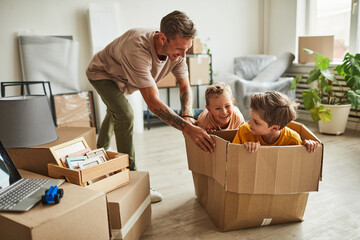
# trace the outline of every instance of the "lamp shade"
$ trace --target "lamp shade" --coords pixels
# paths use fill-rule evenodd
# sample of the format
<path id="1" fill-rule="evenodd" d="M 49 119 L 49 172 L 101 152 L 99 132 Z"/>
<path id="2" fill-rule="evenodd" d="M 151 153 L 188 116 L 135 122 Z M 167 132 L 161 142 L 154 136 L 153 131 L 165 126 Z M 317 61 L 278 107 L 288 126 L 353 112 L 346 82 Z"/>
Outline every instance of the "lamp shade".
<path id="1" fill-rule="evenodd" d="M 57 140 L 57 135 L 56 130 L 51 113 L 47 97 L 45 96 L 16 96 L 14 97 L 6 97 L 0 98 L 0 139 L 5 147 L 6 148 L 16 148 L 36 146 L 48 143 Z"/>

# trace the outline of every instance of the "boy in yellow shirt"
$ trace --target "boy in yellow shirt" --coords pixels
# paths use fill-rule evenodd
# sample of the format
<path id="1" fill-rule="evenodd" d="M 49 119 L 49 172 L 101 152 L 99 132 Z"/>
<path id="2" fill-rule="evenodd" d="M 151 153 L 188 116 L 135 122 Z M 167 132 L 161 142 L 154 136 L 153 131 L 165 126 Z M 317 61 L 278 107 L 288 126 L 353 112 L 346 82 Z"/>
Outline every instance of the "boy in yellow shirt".
<path id="1" fill-rule="evenodd" d="M 235 101 L 232 95 L 231 89 L 229 85 L 222 82 L 218 82 L 213 84 L 208 87 L 205 93 L 206 103 L 206 108 L 199 116 L 196 125 L 210 131 L 229 129 L 236 129 L 240 127 L 245 121 L 243 116 L 238 108 L 234 104 Z"/>
<path id="2" fill-rule="evenodd" d="M 302 141 L 299 134 L 286 126 L 286 125 L 297 117 L 296 110 L 297 112 L 297 103 L 291 100 L 285 95 L 275 91 L 267 91 L 269 92 L 254 94 L 251 98 L 250 106 L 251 118 L 249 122 L 242 125 L 239 129 L 234 138 L 233 143 L 244 144 L 245 148 L 250 152 L 254 152 L 257 151 L 260 145 L 267 146 L 298 145 L 302 144 L 306 147 L 308 152 L 313 152 L 317 147 L 319 143 L 317 141 L 309 140 Z"/>

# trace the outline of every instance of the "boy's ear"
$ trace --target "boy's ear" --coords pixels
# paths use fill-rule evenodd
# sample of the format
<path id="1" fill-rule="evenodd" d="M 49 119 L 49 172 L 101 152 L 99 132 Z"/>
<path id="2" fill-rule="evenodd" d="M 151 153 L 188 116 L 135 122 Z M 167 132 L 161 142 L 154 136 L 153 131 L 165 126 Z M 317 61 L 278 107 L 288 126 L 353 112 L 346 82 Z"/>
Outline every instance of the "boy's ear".
<path id="1" fill-rule="evenodd" d="M 234 97 L 232 101 L 233 105 L 235 104 L 235 100 Z"/>
<path id="2" fill-rule="evenodd" d="M 280 126 L 278 125 L 272 125 L 271 127 L 271 131 L 274 131 L 275 132 L 280 130 Z"/>

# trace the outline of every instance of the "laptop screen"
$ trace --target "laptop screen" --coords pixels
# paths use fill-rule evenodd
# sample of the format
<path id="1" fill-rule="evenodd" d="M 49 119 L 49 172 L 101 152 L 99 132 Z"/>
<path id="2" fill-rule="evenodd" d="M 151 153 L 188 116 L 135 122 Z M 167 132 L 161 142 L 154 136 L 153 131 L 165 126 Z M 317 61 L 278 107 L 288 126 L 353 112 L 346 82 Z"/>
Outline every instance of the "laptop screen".
<path id="1" fill-rule="evenodd" d="M 15 166 L 9 156 L 1 141 L 0 142 L 0 192 L 12 184 L 21 179 L 21 177 Z"/>

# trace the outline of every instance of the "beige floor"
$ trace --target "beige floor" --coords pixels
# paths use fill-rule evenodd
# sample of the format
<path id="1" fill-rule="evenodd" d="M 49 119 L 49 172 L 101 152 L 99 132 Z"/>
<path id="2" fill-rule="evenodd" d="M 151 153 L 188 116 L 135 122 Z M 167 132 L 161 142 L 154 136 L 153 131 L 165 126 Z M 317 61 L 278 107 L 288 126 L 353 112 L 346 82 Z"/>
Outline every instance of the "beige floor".
<path id="1" fill-rule="evenodd" d="M 323 180 L 320 184 L 319 192 L 310 193 L 308 203 L 304 217 L 304 222 L 278 225 L 222 233 L 217 231 L 215 226 L 198 202 L 195 197 L 191 173 L 188 169 L 185 146 L 182 133 L 168 126 L 155 127 L 145 131 L 144 134 L 135 134 L 137 163 L 139 170 L 150 171 L 151 186 L 163 194 L 164 199 L 161 203 L 152 204 L 152 222 L 145 232 L 141 239 L 219 239 L 283 239 L 290 240 L 294 239 L 319 240 L 360 239 L 360 131 L 347 131 L 343 136 L 332 136 L 319 134 L 314 123 L 304 122 L 325 144 L 325 150 L 323 172 Z"/>

